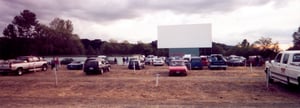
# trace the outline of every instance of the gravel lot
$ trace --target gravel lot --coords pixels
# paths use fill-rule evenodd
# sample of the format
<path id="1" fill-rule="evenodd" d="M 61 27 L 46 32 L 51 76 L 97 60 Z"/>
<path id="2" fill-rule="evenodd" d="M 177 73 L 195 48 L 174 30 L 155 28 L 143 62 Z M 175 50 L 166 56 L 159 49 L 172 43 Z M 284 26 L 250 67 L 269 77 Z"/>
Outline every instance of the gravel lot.
<path id="1" fill-rule="evenodd" d="M 55 85 L 55 80 L 53 71 L 49 70 L 45 72 L 33 72 L 25 74 L 22 76 L 6 75 L 8 76 L 0 76 L 0 103 L 2 108 L 19 108 L 54 107 L 65 108 L 70 107 L 74 108 L 83 107 L 104 107 L 117 108 L 121 107 L 134 108 L 147 107 L 152 108 L 165 107 L 169 108 L 188 107 L 193 107 L 195 108 L 202 107 L 270 107 L 274 108 L 291 107 L 300 107 L 300 90 L 295 86 L 289 86 L 276 82 L 268 87 L 267 89 L 263 67 L 254 67 L 251 73 L 249 67 L 230 67 L 226 70 L 209 70 L 205 67 L 204 70 L 195 70 L 189 71 L 188 76 L 184 77 L 168 77 L 168 66 L 146 66 L 146 69 L 133 71 L 134 70 L 128 70 L 126 66 L 112 65 L 112 70 L 101 75 L 86 75 L 80 70 L 66 70 L 65 66 L 60 67 L 58 74 L 58 86 Z M 155 84 L 156 74 L 160 74 L 158 87 Z"/>

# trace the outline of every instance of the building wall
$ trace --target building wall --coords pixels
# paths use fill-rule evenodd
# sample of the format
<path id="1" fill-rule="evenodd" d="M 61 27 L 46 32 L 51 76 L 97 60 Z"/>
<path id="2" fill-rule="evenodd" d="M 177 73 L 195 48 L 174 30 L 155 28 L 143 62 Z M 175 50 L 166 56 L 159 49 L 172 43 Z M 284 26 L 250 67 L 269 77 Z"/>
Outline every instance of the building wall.
<path id="1" fill-rule="evenodd" d="M 185 54 L 191 54 L 193 56 L 199 56 L 199 48 L 170 48 L 169 50 L 169 54 L 170 58 L 172 56 L 183 56 Z"/>

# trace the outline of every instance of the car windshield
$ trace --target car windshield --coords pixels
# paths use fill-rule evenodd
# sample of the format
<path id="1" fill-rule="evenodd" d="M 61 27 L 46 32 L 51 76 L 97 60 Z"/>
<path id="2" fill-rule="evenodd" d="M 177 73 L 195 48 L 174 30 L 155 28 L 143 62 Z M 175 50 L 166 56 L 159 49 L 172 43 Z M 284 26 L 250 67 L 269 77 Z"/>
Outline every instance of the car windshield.
<path id="1" fill-rule="evenodd" d="M 220 56 L 212 56 L 211 59 L 211 61 L 215 62 L 218 61 L 223 61 L 223 58 Z"/>
<path id="2" fill-rule="evenodd" d="M 171 64 L 169 65 L 174 66 L 185 66 L 184 61 L 171 61 Z"/>
<path id="3" fill-rule="evenodd" d="M 162 61 L 162 59 L 155 59 L 155 61 Z"/>
<path id="4" fill-rule="evenodd" d="M 137 64 L 138 64 L 138 61 L 130 61 L 129 65 L 130 63 L 130 65 Z"/>
<path id="5" fill-rule="evenodd" d="M 81 63 L 81 61 L 74 61 L 71 63 Z"/>

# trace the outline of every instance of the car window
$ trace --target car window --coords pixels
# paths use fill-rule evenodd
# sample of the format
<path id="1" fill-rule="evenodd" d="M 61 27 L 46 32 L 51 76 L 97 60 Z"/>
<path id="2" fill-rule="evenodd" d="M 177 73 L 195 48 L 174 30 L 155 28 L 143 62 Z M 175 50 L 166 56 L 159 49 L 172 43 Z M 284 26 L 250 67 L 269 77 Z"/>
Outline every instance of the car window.
<path id="1" fill-rule="evenodd" d="M 284 54 L 283 60 L 283 64 L 287 64 L 289 56 L 289 54 Z"/>
<path id="2" fill-rule="evenodd" d="M 192 59 L 191 62 L 201 62 L 201 59 Z"/>
<path id="3" fill-rule="evenodd" d="M 293 62 L 300 62 L 300 54 L 294 54 L 293 58 Z"/>
<path id="4" fill-rule="evenodd" d="M 39 58 L 37 57 L 33 57 L 32 60 L 35 61 L 39 61 Z"/>
<path id="5" fill-rule="evenodd" d="M 281 53 L 277 55 L 275 59 L 276 60 L 274 61 L 279 63 L 281 60 L 282 53 L 281 55 Z"/>
<path id="6" fill-rule="evenodd" d="M 86 65 L 91 66 L 97 66 L 98 64 L 98 62 L 96 61 L 88 61 L 87 60 Z"/>
<path id="7" fill-rule="evenodd" d="M 171 66 L 185 66 L 184 61 L 172 61 L 171 64 Z"/>

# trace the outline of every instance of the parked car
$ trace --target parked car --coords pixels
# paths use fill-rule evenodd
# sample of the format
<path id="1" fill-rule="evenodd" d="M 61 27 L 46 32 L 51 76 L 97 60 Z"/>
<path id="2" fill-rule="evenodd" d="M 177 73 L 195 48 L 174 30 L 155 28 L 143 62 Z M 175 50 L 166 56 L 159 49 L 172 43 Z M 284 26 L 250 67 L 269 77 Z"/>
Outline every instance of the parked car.
<path id="1" fill-rule="evenodd" d="M 83 62 L 81 61 L 75 61 L 71 62 L 71 63 L 67 65 L 67 69 L 72 70 L 81 70 L 83 67 Z"/>
<path id="2" fill-rule="evenodd" d="M 172 60 L 171 62 L 170 60 L 169 71 L 169 76 L 178 75 L 188 76 L 187 75 L 188 70 L 185 64 L 185 61 L 183 60 Z"/>
<path id="3" fill-rule="evenodd" d="M 130 60 L 128 65 L 128 69 L 135 69 L 139 70 L 145 68 L 145 65 L 142 61 L 138 60 Z"/>
<path id="4" fill-rule="evenodd" d="M 203 69 L 202 60 L 201 62 L 202 58 L 198 57 L 191 57 L 190 65 L 191 67 L 189 68 L 194 69 Z"/>
<path id="5" fill-rule="evenodd" d="M 244 66 L 245 64 L 245 60 L 247 59 L 241 56 L 232 55 L 230 56 L 229 56 L 227 60 L 227 64 L 230 66 Z"/>
<path id="6" fill-rule="evenodd" d="M 65 65 L 69 64 L 75 60 L 72 58 L 65 58 L 61 60 L 60 63 L 60 64 Z"/>
<path id="7" fill-rule="evenodd" d="M 107 65 L 104 59 L 88 59 L 90 60 L 86 60 L 86 62 L 84 64 L 84 71 L 87 75 L 90 74 L 94 73 L 99 74 L 103 74 L 105 72 L 109 72 L 111 67 L 110 66 L 108 63 Z"/>
<path id="8" fill-rule="evenodd" d="M 181 57 L 177 56 L 171 56 L 173 57 L 169 57 L 166 59 L 166 63 L 169 67 L 171 61 L 174 60 L 185 60 Z"/>
<path id="9" fill-rule="evenodd" d="M 264 62 L 263 58 L 259 55 L 255 55 L 253 56 L 249 56 L 247 61 L 247 65 L 250 66 L 250 65 L 255 66 L 261 66 L 265 63 Z"/>
<path id="10" fill-rule="evenodd" d="M 275 80 L 279 81 L 286 84 L 295 84 L 299 86 L 300 86 L 300 50 L 296 50 L 292 51 L 283 51 L 277 54 L 277 55 L 273 61 L 269 62 L 267 60 L 265 70 L 267 78 L 269 83 L 271 83 Z"/>
<path id="11" fill-rule="evenodd" d="M 17 57 L 17 59 L 7 60 L 0 64 L 0 73 L 4 75 L 5 75 L 9 73 L 13 72 L 20 76 L 21 75 L 25 72 L 41 70 L 42 71 L 46 71 L 48 67 L 47 65 L 47 61 L 41 58 L 34 56 L 19 56 L 21 57 Z"/>
<path id="12" fill-rule="evenodd" d="M 164 61 L 162 58 L 157 58 L 153 59 L 153 65 L 156 66 L 163 66 L 165 62 Z"/>
<path id="13" fill-rule="evenodd" d="M 200 56 L 202 65 L 204 66 L 208 66 L 208 57 L 206 56 Z"/>
<path id="14" fill-rule="evenodd" d="M 228 66 L 227 63 L 226 59 L 224 58 L 222 54 L 212 54 L 209 58 L 209 63 L 208 68 L 211 69 L 222 69 L 226 70 Z"/>

